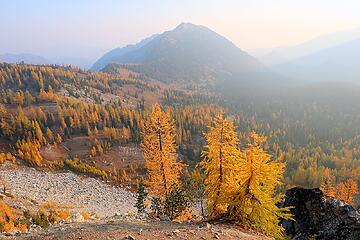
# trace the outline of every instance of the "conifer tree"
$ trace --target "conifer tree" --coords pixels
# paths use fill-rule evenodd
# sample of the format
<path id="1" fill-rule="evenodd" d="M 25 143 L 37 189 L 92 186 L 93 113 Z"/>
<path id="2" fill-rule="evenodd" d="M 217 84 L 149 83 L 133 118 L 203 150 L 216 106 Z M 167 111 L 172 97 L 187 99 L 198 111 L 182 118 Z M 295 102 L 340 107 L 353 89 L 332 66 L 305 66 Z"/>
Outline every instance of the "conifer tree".
<path id="1" fill-rule="evenodd" d="M 276 194 L 276 189 L 281 183 L 285 164 L 273 160 L 269 154 L 264 150 L 262 146 L 267 139 L 253 132 L 251 134 L 251 141 L 244 152 L 245 156 L 245 160 L 241 160 L 235 165 L 237 174 L 231 183 L 236 187 L 237 185 L 237 191 L 232 200 L 228 210 L 228 219 L 237 221 L 256 229 L 260 229 L 267 234 L 280 239 L 283 235 L 283 229 L 279 224 L 279 218 L 289 219 L 290 215 L 287 208 L 279 208 L 276 204 L 282 200 L 284 194 Z"/>
<path id="2" fill-rule="evenodd" d="M 139 213 L 145 212 L 144 211 L 146 207 L 144 204 L 144 200 L 146 199 L 148 194 L 145 190 L 144 184 L 142 180 L 141 180 L 137 182 L 137 201 L 135 205 L 135 206 L 138 210 L 138 214 Z"/>
<path id="3" fill-rule="evenodd" d="M 336 188 L 336 197 L 345 202 L 351 205 L 355 204 L 354 203 L 354 197 L 358 192 L 358 187 L 356 182 L 352 179 L 349 179 L 346 181 L 338 184 Z"/>
<path id="4" fill-rule="evenodd" d="M 54 141 L 54 137 L 52 132 L 47 126 L 46 130 L 46 134 L 48 139 L 50 143 L 53 143 Z"/>
<path id="5" fill-rule="evenodd" d="M 171 187 L 171 189 L 165 200 L 164 205 L 164 213 L 172 220 L 181 215 L 189 206 L 190 200 L 183 188 L 179 183 L 174 183 Z"/>
<path id="6" fill-rule="evenodd" d="M 144 154 L 145 164 L 147 171 L 147 177 L 145 184 L 149 187 L 149 191 L 158 198 L 165 199 L 170 191 L 172 185 L 179 182 L 180 173 L 185 165 L 177 161 L 176 156 L 176 148 L 174 138 L 174 123 L 169 114 L 162 111 L 159 105 L 155 105 L 153 108 L 151 113 L 143 125 L 142 142 L 141 146 Z"/>
<path id="7" fill-rule="evenodd" d="M 57 133 L 55 141 L 58 145 L 59 144 L 62 142 L 62 136 L 61 138 L 60 134 Z"/>
<path id="8" fill-rule="evenodd" d="M 185 188 L 187 192 L 187 193 L 192 201 L 195 201 L 200 204 L 200 205 L 202 216 L 204 216 L 204 211 L 203 202 L 205 198 L 206 200 L 205 189 L 205 176 L 203 172 L 198 169 L 196 169 L 191 172 L 187 178 L 185 182 Z"/>
<path id="9" fill-rule="evenodd" d="M 239 142 L 234 124 L 228 120 L 224 119 L 222 115 L 218 115 L 214 120 L 211 127 L 209 125 L 209 131 L 204 135 L 207 143 L 205 149 L 202 153 L 203 160 L 200 164 L 204 169 L 206 176 L 205 182 L 206 186 L 206 193 L 208 197 L 208 201 L 207 206 L 209 215 L 214 216 L 225 213 L 230 201 L 229 196 L 230 196 L 234 186 L 232 182 L 235 176 L 234 168 L 241 157 L 241 154 L 237 147 Z"/>
<path id="10" fill-rule="evenodd" d="M 320 188 L 324 194 L 326 196 L 331 197 L 335 197 L 336 194 L 335 189 L 333 182 L 333 177 L 331 174 L 330 170 L 327 167 L 324 171 L 323 176 L 323 183 L 322 183 Z"/>
<path id="11" fill-rule="evenodd" d="M 33 123 L 33 128 L 35 129 L 35 133 L 37 138 L 39 141 L 39 142 L 43 142 L 43 133 L 38 122 L 34 120 L 32 123 Z"/>

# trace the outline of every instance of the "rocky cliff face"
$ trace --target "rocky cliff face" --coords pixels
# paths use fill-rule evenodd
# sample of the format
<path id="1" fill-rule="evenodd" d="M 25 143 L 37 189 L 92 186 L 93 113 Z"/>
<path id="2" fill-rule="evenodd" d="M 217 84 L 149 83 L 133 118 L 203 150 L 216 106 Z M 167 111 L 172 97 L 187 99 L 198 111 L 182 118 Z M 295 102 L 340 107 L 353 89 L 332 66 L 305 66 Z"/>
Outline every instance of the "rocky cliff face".
<path id="1" fill-rule="evenodd" d="M 312 237 L 316 239 L 351 240 L 360 239 L 360 215 L 358 211 L 351 206 L 337 199 L 330 198 L 326 198 L 320 189 L 312 189 L 292 188 L 286 192 L 286 197 L 283 206 L 291 206 L 295 207 L 291 211 L 296 221 L 283 220 L 282 224 L 286 231 L 286 234 L 297 240 L 306 240 Z"/>

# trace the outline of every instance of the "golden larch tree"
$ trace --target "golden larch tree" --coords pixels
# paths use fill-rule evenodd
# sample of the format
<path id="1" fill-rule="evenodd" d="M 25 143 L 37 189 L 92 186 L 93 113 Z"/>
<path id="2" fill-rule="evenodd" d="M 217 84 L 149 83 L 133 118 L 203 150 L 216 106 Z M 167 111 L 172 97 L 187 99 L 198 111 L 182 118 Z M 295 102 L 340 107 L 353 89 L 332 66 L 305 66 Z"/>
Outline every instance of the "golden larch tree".
<path id="1" fill-rule="evenodd" d="M 47 127 L 46 130 L 46 134 L 48 139 L 50 143 L 53 143 L 54 141 L 54 136 L 51 130 L 49 130 L 51 129 Z"/>
<path id="2" fill-rule="evenodd" d="M 185 165 L 177 161 L 175 140 L 174 131 L 174 122 L 169 113 L 163 112 L 157 103 L 153 108 L 151 113 L 143 124 L 142 137 L 142 142 L 141 147 L 143 151 L 145 160 L 145 164 L 147 172 L 147 178 L 145 183 L 149 188 L 149 192 L 160 198 L 166 198 L 171 189 L 174 184 L 179 183 L 180 173 Z"/>
<path id="3" fill-rule="evenodd" d="M 228 219 L 234 220 L 251 227 L 263 231 L 265 234 L 274 236 L 276 238 L 282 238 L 284 229 L 279 224 L 279 219 L 284 218 L 289 219 L 290 215 L 287 208 L 279 208 L 276 204 L 281 201 L 284 196 L 283 194 L 276 194 L 276 190 L 282 183 L 283 175 L 285 164 L 272 159 L 270 155 L 264 150 L 263 145 L 266 140 L 265 136 L 260 136 L 253 131 L 250 136 L 250 141 L 244 152 L 245 160 L 241 160 L 235 165 L 237 174 L 235 179 L 233 179 L 232 184 L 237 187 L 237 191 L 234 195 L 228 210 Z"/>
<path id="4" fill-rule="evenodd" d="M 354 197 L 358 192 L 358 186 L 356 182 L 353 179 L 349 179 L 346 181 L 338 184 L 336 188 L 336 197 L 345 202 L 351 205 L 355 204 L 354 203 Z"/>
<path id="5" fill-rule="evenodd" d="M 336 196 L 335 187 L 333 183 L 334 176 L 331 173 L 330 169 L 326 168 L 323 173 L 323 178 L 322 183 L 320 187 L 325 196 L 330 197 L 334 197 Z"/>
<path id="6" fill-rule="evenodd" d="M 234 170 L 237 163 L 241 157 L 241 154 L 237 146 L 239 143 L 238 135 L 235 131 L 235 127 L 233 123 L 222 116 L 224 115 L 217 115 L 207 133 L 205 133 L 205 139 L 207 143 L 205 149 L 202 153 L 203 161 L 199 164 L 203 168 L 206 175 L 205 184 L 207 189 L 205 189 L 208 199 L 207 207 L 209 215 L 213 217 L 225 213 L 230 201 L 231 192 L 234 190 L 232 182 L 235 177 L 236 173 Z"/>

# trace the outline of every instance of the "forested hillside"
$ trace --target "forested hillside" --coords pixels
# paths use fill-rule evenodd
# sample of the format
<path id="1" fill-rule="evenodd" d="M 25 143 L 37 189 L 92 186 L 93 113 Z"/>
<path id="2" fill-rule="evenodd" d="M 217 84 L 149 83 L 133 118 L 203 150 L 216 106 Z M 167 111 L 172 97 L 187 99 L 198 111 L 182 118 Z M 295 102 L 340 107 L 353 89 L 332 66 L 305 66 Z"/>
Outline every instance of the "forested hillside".
<path id="1" fill-rule="evenodd" d="M 0 239 L 137 239 L 242 239 L 307 240 L 312 239 L 359 240 L 360 232 L 360 21 L 359 1 L 350 1 L 344 4 L 333 1 L 211 1 L 205 0 L 172 2 L 168 1 L 26 1 L 14 0 L 0 2 L 0 24 L 3 33 L 0 38 Z"/>
<path id="2" fill-rule="evenodd" d="M 284 102 L 273 100 L 264 104 L 245 102 L 235 105 L 222 100 L 222 96 L 209 92 L 203 92 L 178 85 L 167 85 L 130 70 L 124 65 L 120 68 L 115 68 L 108 72 L 93 73 L 71 67 L 0 64 L 1 104 L 0 108 L 1 128 L 1 151 L 8 154 L 2 154 L 2 159 L 15 157 L 25 164 L 46 168 L 66 168 L 103 178 L 111 179 L 118 183 L 131 182 L 144 173 L 144 164 L 142 154 L 139 148 L 141 127 L 144 117 L 155 102 L 160 102 L 175 121 L 176 141 L 181 159 L 187 164 L 190 171 L 202 159 L 200 153 L 203 149 L 204 142 L 203 133 L 215 115 L 223 111 L 234 121 L 242 145 L 248 141 L 250 131 L 254 130 L 269 137 L 265 147 L 277 159 L 286 162 L 285 178 L 286 188 L 291 186 L 318 187 L 325 181 L 324 174 L 329 173 L 334 185 L 350 179 L 360 182 L 360 136 L 359 130 L 360 118 L 355 104 L 338 112 L 338 107 L 330 102 L 312 101 L 299 103 L 296 99 Z"/>

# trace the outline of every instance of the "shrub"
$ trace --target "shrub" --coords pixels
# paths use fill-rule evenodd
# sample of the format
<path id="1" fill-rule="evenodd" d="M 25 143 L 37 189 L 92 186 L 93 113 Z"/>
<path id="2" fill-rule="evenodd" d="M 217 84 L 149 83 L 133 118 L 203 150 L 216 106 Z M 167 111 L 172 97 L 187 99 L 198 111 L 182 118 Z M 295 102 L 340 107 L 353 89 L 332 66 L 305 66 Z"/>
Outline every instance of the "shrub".
<path id="1" fill-rule="evenodd" d="M 72 212 L 67 209 L 70 207 L 65 206 L 61 206 L 58 204 L 52 202 L 48 202 L 48 203 L 43 204 L 40 209 L 40 211 L 44 212 L 47 216 L 48 221 L 51 223 L 55 223 L 61 220 L 65 220 L 71 216 L 72 214 Z"/>
<path id="2" fill-rule="evenodd" d="M 88 212 L 82 212 L 81 215 L 83 216 L 84 220 L 89 220 L 91 216 L 90 215 Z"/>
<path id="3" fill-rule="evenodd" d="M 188 208 L 186 208 L 180 215 L 176 217 L 177 220 L 184 221 L 189 220 L 193 218 L 193 212 Z"/>
<path id="4" fill-rule="evenodd" d="M 30 212 L 29 210 L 25 210 L 24 212 L 23 210 L 23 217 L 19 219 L 18 218 L 18 223 L 22 225 L 24 225 L 27 227 L 25 228 L 30 228 L 30 227 L 32 224 L 33 217 Z"/>
<path id="5" fill-rule="evenodd" d="M 167 196 L 164 203 L 164 212 L 171 220 L 176 218 L 182 214 L 184 210 L 188 208 L 190 204 L 190 200 L 186 193 L 183 189 L 180 184 L 174 184 L 171 189 L 170 193 Z"/>
<path id="6" fill-rule="evenodd" d="M 189 207 L 191 202 L 189 197 L 180 184 L 173 184 L 171 191 L 167 195 L 164 200 L 154 197 L 151 200 L 151 207 L 152 213 L 156 216 L 166 215 L 167 216 L 172 220 L 182 215 L 184 211 L 188 210 L 188 206 Z"/>
<path id="7" fill-rule="evenodd" d="M 8 152 L 6 153 L 0 153 L 0 164 L 4 163 L 6 160 L 14 162 L 16 161 L 16 158 L 11 154 L 13 153 Z"/>
<path id="8" fill-rule="evenodd" d="M 47 228 L 51 224 L 53 224 L 60 221 L 61 220 L 65 220 L 69 218 L 72 214 L 73 213 L 67 209 L 70 207 L 61 206 L 55 203 L 49 202 L 42 205 L 37 213 L 33 215 L 28 211 L 24 211 L 24 217 L 22 221 L 22 223 L 27 224 L 29 228 L 30 224 L 34 224 L 37 225 L 43 228 Z"/>
<path id="9" fill-rule="evenodd" d="M 151 200 L 151 206 L 150 208 L 152 212 L 155 216 L 159 216 L 163 214 L 164 210 L 163 211 L 163 206 L 164 204 L 162 200 L 161 202 L 161 199 L 156 197 L 152 197 Z"/>
<path id="10" fill-rule="evenodd" d="M 64 166 L 64 161 L 58 161 L 51 163 L 51 167 L 55 169 L 63 169 L 65 165 Z"/>
<path id="11" fill-rule="evenodd" d="M 72 159 L 74 160 L 68 159 L 70 160 L 64 160 L 64 166 L 75 172 L 81 173 L 94 177 L 100 177 L 104 179 L 108 177 L 107 173 L 105 171 L 98 169 L 95 167 L 82 162 L 77 159 Z"/>
<path id="12" fill-rule="evenodd" d="M 0 231 L 2 232 L 6 232 L 12 230 L 14 227 L 13 220 L 13 216 L 12 209 L 5 203 L 1 200 L 0 203 Z"/>
<path id="13" fill-rule="evenodd" d="M 34 224 L 39 226 L 43 228 L 45 228 L 49 227 L 50 223 L 50 220 L 49 222 L 48 217 L 46 213 L 42 211 L 38 211 L 33 217 L 33 222 Z"/>

